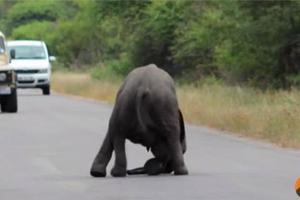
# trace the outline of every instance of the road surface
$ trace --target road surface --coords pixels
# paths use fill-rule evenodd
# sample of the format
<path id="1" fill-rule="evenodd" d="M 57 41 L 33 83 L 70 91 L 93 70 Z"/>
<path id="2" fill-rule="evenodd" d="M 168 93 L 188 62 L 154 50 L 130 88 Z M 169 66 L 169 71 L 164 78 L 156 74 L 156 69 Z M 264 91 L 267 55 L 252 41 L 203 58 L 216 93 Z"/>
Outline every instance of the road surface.
<path id="1" fill-rule="evenodd" d="M 101 200 L 169 200 L 185 200 L 189 199 L 206 200 L 286 200 L 299 199 L 294 190 L 294 182 L 300 174 L 300 151 L 281 149 L 270 145 L 239 138 L 210 129 L 191 125 L 186 126 L 187 131 L 188 150 L 185 158 L 190 174 L 186 176 L 165 175 L 152 177 L 142 175 L 123 178 L 114 178 L 110 176 L 103 178 L 93 178 L 89 176 L 89 169 L 106 131 L 112 107 L 104 103 L 58 95 L 42 96 L 39 90 L 20 91 L 19 100 L 19 114 L 0 114 L 0 200 Z M 151 156 L 142 146 L 127 142 L 126 146 L 127 150 L 129 168 L 140 166 Z M 110 163 L 108 170 L 112 167 Z"/>

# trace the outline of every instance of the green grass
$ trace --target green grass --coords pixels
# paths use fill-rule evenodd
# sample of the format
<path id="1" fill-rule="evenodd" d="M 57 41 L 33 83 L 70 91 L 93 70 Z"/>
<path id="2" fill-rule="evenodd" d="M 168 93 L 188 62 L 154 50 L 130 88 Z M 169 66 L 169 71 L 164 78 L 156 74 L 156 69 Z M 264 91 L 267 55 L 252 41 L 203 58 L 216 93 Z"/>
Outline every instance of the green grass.
<path id="1" fill-rule="evenodd" d="M 291 147 L 300 148 L 300 91 L 295 89 L 290 91 L 270 91 L 264 92 L 252 88 L 248 88 L 225 86 L 219 83 L 212 83 L 208 84 L 203 84 L 199 86 L 181 85 L 176 88 L 180 106 L 184 114 L 185 120 L 191 123 L 202 125 L 232 132 L 238 135 L 263 140 L 277 144 L 283 147 Z M 119 78 L 113 78 L 113 82 L 109 79 L 99 80 L 92 79 L 89 74 L 85 73 L 55 72 L 53 75 L 53 89 L 57 92 L 81 96 L 108 102 L 113 104 L 117 90 L 123 81 Z"/>

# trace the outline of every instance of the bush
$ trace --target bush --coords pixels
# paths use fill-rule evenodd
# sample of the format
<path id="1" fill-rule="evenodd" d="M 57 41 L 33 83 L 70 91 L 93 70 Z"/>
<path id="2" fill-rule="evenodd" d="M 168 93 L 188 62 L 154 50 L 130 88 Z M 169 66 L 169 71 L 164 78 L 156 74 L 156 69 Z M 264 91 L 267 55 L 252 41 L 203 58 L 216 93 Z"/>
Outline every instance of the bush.
<path id="1" fill-rule="evenodd" d="M 64 12 L 62 4 L 58 1 L 52 0 L 44 0 L 40 1 L 32 0 L 28 0 L 26 1 L 20 1 L 14 4 L 10 10 L 9 11 L 7 16 L 7 20 L 8 28 L 9 32 L 16 27 L 38 20 L 41 21 L 50 21 L 54 22 L 59 16 L 63 15 Z"/>
<path id="2" fill-rule="evenodd" d="M 300 3 L 294 0 L 280 1 L 188 1 L 180 0 L 140 1 L 136 0 L 98 1 L 75 0 L 61 1 L 52 0 L 36 1 L 14 1 L 0 0 L 0 5 L 9 9 L 1 14 L 0 24 L 4 30 L 12 30 L 10 37 L 16 38 L 43 39 L 66 66 L 81 68 L 99 63 L 104 63 L 105 69 L 120 74 L 125 74 L 134 67 L 154 63 L 167 71 L 172 75 L 190 73 L 193 81 L 212 76 L 223 79 L 230 83 L 247 84 L 263 87 L 297 84 L 289 76 L 296 76 L 300 72 L 299 47 L 300 17 L 297 13 Z"/>
<path id="3" fill-rule="evenodd" d="M 129 58 L 128 58 L 127 54 L 122 54 L 120 58 L 121 59 L 110 60 L 94 68 L 92 68 L 91 73 L 92 77 L 96 79 L 113 79 L 117 78 L 118 79 L 128 74 L 135 66 L 131 63 Z"/>
<path id="4" fill-rule="evenodd" d="M 55 25 L 51 22 L 47 21 L 33 21 L 33 22 L 20 26 L 14 29 L 11 35 L 11 37 L 17 40 L 27 39 L 32 40 L 41 40 L 45 41 L 48 47 L 50 52 L 54 52 L 54 46 L 53 42 L 55 35 L 55 31 L 53 31 L 54 30 L 56 29 Z M 51 30 L 52 30 L 52 31 L 48 31 Z"/>
<path id="5" fill-rule="evenodd" d="M 163 68 L 172 73 L 174 64 L 172 56 L 171 49 L 175 39 L 175 31 L 177 27 L 183 20 L 183 9 L 186 4 L 182 1 L 165 1 L 154 1 L 147 7 L 145 9 L 143 18 L 140 21 L 138 25 L 139 29 L 135 33 L 136 38 L 132 42 L 135 44 L 132 51 L 132 55 L 133 63 L 137 66 L 145 65 L 150 63 L 154 63 L 158 66 Z"/>

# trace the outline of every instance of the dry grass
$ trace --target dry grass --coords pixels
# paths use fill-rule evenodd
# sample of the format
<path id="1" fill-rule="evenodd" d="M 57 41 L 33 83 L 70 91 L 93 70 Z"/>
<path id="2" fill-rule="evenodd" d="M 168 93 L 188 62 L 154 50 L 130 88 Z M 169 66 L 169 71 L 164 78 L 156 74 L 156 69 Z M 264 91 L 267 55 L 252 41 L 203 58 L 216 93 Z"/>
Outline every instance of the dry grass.
<path id="1" fill-rule="evenodd" d="M 55 72 L 52 77 L 52 89 L 57 92 L 67 94 L 75 95 L 94 99 L 108 102 L 113 104 L 115 97 L 116 93 L 121 83 L 121 80 L 112 82 L 107 81 L 95 80 L 91 78 L 89 74 L 85 73 L 74 73 L 66 72 L 68 73 L 59 72 Z"/>
<path id="2" fill-rule="evenodd" d="M 294 90 L 294 91 L 264 92 L 247 88 L 232 87 L 216 85 L 197 87 L 185 86 L 178 88 L 178 94 L 181 106 L 186 119 L 192 123 L 201 124 L 212 127 L 237 133 L 244 136 L 266 140 L 277 144 L 284 147 L 300 147 L 300 91 Z"/>
<path id="3" fill-rule="evenodd" d="M 291 91 L 267 92 L 264 93 L 257 90 L 246 88 L 232 87 L 217 85 L 205 85 L 200 87 L 186 86 L 181 86 L 177 88 L 177 93 L 180 105 L 186 120 L 190 122 L 233 132 L 243 136 L 266 140 L 284 147 L 300 147 L 300 91 L 295 90 Z M 58 92 L 81 96 L 109 102 L 113 103 L 117 91 L 122 81 L 98 81 L 91 79 L 88 74 L 68 73 L 54 73 L 53 78 L 53 89 Z"/>

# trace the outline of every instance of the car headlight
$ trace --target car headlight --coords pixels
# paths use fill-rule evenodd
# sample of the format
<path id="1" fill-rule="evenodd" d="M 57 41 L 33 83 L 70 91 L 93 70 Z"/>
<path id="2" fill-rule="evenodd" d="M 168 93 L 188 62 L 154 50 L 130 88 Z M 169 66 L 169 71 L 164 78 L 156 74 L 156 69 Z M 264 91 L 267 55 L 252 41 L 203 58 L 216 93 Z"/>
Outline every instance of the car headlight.
<path id="1" fill-rule="evenodd" d="M 41 69 L 40 68 L 39 73 L 48 73 L 48 69 Z"/>
<path id="2" fill-rule="evenodd" d="M 7 80 L 7 74 L 5 73 L 0 73 L 0 81 L 3 82 Z"/>

